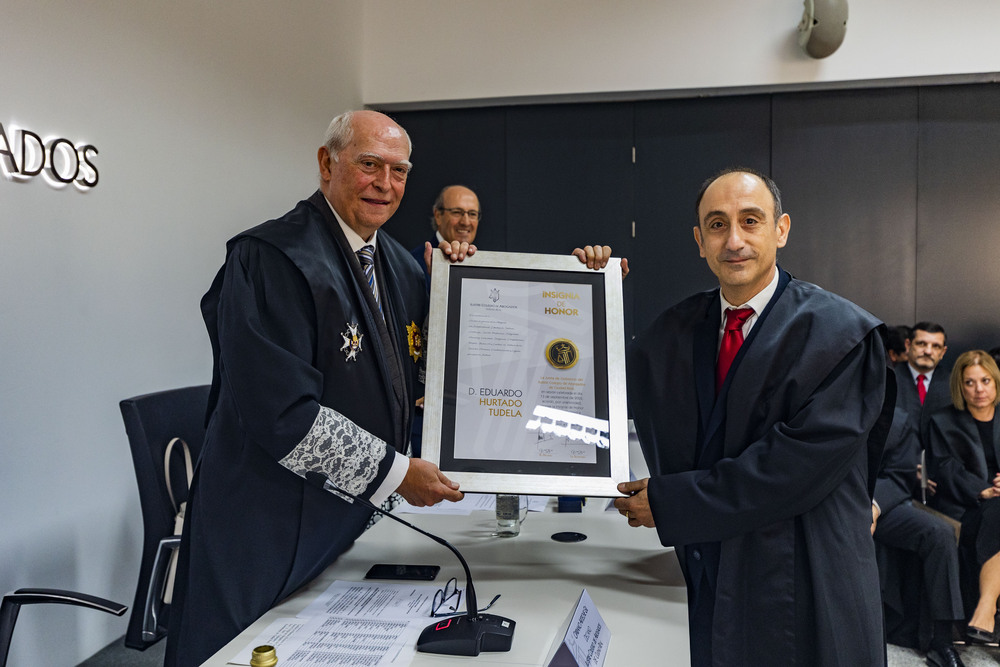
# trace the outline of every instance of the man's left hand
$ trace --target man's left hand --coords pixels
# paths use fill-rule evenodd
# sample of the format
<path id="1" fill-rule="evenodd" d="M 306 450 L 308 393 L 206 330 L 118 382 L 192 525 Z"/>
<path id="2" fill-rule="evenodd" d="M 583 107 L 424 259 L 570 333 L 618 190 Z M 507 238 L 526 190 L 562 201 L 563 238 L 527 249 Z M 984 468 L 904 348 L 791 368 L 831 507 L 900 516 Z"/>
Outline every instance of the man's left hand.
<path id="1" fill-rule="evenodd" d="M 614 500 L 614 506 L 622 515 L 626 517 L 629 525 L 635 527 L 643 526 L 648 527 L 656 527 L 648 502 L 647 488 L 649 479 L 645 478 L 637 481 L 620 483 L 617 488 L 620 493 L 628 494 L 628 498 L 618 498 Z"/>
<path id="2" fill-rule="evenodd" d="M 612 250 L 610 246 L 592 245 L 588 245 L 583 248 L 575 248 L 571 254 L 575 256 L 590 269 L 599 270 L 604 268 L 610 259 L 612 254 Z M 620 264 L 623 279 L 628 273 L 628 262 L 626 258 L 622 258 Z"/>

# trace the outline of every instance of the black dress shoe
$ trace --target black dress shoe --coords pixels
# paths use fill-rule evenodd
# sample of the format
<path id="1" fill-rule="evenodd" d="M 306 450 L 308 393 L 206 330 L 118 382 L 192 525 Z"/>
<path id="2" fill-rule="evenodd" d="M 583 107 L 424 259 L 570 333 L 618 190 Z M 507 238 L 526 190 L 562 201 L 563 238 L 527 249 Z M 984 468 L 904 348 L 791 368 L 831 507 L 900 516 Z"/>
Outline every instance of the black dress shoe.
<path id="1" fill-rule="evenodd" d="M 932 647 L 927 654 L 927 664 L 936 667 L 965 667 L 965 666 L 954 646 L 949 645 L 944 647 L 936 648 Z"/>
<path id="2" fill-rule="evenodd" d="M 967 636 L 972 643 L 981 644 L 996 644 L 998 640 L 996 634 L 970 625 L 967 628 Z"/>

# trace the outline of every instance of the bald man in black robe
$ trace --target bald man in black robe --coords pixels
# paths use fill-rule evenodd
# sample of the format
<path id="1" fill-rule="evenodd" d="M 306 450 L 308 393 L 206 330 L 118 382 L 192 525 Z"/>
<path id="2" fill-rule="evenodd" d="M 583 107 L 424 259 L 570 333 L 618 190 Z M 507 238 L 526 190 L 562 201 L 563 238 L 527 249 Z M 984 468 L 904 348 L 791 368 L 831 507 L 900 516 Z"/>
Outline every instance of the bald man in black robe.
<path id="1" fill-rule="evenodd" d="M 879 321 L 852 303 L 791 276 L 776 265 L 776 251 L 786 243 L 791 219 L 782 213 L 777 186 L 761 173 L 737 168 L 707 181 L 698 199 L 697 245 L 720 282 L 720 288 L 697 294 L 664 312 L 631 346 L 628 357 L 629 403 L 651 477 L 618 486 L 630 497 L 614 501 L 631 526 L 655 527 L 662 545 L 674 546 L 687 583 L 692 666 L 784 665 L 800 667 L 878 665 L 885 663 L 879 582 L 871 533 L 871 489 L 882 443 L 869 445 L 869 435 L 883 411 L 887 371 Z M 726 309 L 751 308 L 747 321 L 732 328 L 743 340 L 727 371 L 717 369 Z"/>

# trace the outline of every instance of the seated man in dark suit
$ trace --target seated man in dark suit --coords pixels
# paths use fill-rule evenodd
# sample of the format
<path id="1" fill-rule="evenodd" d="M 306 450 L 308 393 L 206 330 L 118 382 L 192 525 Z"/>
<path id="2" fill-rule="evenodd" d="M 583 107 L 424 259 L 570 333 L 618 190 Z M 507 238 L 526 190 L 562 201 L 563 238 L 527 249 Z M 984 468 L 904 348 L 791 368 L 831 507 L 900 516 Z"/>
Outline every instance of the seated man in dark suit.
<path id="1" fill-rule="evenodd" d="M 900 590 L 908 583 L 905 570 L 906 554 L 894 551 L 910 552 L 919 559 L 922 588 L 921 600 L 925 603 L 933 625 L 927 659 L 931 665 L 962 666 L 962 662 L 952 643 L 953 622 L 964 619 L 960 586 L 958 550 L 953 527 L 943 518 L 919 506 L 912 499 L 919 487 L 918 468 L 920 460 L 920 446 L 913 423 L 902 408 L 897 407 L 886 443 L 874 493 L 876 521 L 874 535 L 879 552 L 879 570 L 887 633 L 892 642 L 895 630 L 908 620 L 903 618 L 908 612 Z"/>
<path id="2" fill-rule="evenodd" d="M 947 372 L 941 373 L 935 372 L 947 352 L 947 338 L 945 330 L 940 324 L 924 321 L 914 325 L 911 339 L 906 343 L 907 363 L 895 366 L 897 382 L 897 404 L 907 412 L 911 421 L 916 427 L 922 450 L 927 448 L 927 427 L 930 415 L 937 410 L 950 405 L 949 376 Z"/>

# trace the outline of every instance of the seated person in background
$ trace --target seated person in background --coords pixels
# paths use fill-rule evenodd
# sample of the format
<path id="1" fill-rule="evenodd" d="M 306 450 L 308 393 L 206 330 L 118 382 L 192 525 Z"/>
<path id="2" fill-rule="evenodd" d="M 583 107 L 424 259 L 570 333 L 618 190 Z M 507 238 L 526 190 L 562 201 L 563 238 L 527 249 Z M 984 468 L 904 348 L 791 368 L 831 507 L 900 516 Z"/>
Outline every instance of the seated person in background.
<path id="1" fill-rule="evenodd" d="M 959 574 L 959 558 L 953 527 L 943 518 L 915 505 L 911 499 L 918 490 L 919 483 L 918 474 L 921 452 L 915 428 L 902 408 L 896 407 L 877 478 L 874 495 L 876 519 L 874 538 L 880 551 L 879 566 L 887 632 L 892 640 L 894 629 L 903 627 L 907 609 L 900 591 L 907 573 L 903 571 L 903 564 L 887 547 L 914 553 L 920 562 L 923 588 L 921 598 L 926 604 L 933 626 L 927 657 L 929 664 L 963 666 L 952 641 L 954 622 L 964 619 Z"/>
<path id="2" fill-rule="evenodd" d="M 990 355 L 998 365 L 1000 368 L 1000 346 L 998 346 L 990 349 L 988 352 Z"/>
<path id="3" fill-rule="evenodd" d="M 431 225 L 434 230 L 434 236 L 426 242 L 410 251 L 424 269 L 428 292 L 430 288 L 430 270 L 427 261 L 431 249 L 439 247 L 441 243 L 462 243 L 473 244 L 482 215 L 478 198 L 475 192 L 463 185 L 449 185 L 442 189 L 433 206 Z M 599 270 L 605 266 L 611 255 L 610 246 L 594 245 L 575 249 L 571 252 L 590 268 Z M 628 273 L 627 260 L 621 259 L 621 266 L 623 277 Z"/>
<path id="4" fill-rule="evenodd" d="M 947 352 L 947 335 L 941 324 L 925 321 L 913 325 L 911 339 L 906 342 L 907 362 L 895 366 L 897 390 L 897 404 L 906 410 L 909 419 L 916 425 L 922 449 L 927 449 L 927 427 L 930 415 L 950 404 L 947 371 L 936 372 Z M 934 479 L 934 469 L 930 466 L 930 478 Z"/>
<path id="5" fill-rule="evenodd" d="M 907 345 L 912 337 L 912 331 L 909 326 L 903 325 L 898 325 L 887 328 L 887 351 L 890 361 L 894 364 L 896 364 L 908 361 L 907 350 Z"/>
<path id="6" fill-rule="evenodd" d="M 961 521 L 960 552 L 963 591 L 967 610 L 975 601 L 975 608 L 969 621 L 968 632 L 971 641 L 995 642 L 995 618 L 1000 591 L 1000 462 L 1000 426 L 997 422 L 998 385 L 1000 374 L 996 362 L 985 351 L 973 350 L 962 354 L 955 363 L 950 382 L 953 406 L 931 415 L 928 445 L 936 463 L 938 504 L 942 511 Z"/>
<path id="7" fill-rule="evenodd" d="M 429 292 L 430 286 L 430 272 L 424 261 L 427 243 L 433 248 L 438 247 L 440 243 L 458 241 L 473 244 L 481 217 L 481 212 L 478 197 L 471 189 L 461 185 L 449 185 L 442 189 L 433 205 L 431 223 L 434 234 L 428 242 L 410 250 L 412 254 L 425 269 L 425 281 Z"/>

